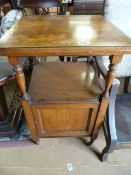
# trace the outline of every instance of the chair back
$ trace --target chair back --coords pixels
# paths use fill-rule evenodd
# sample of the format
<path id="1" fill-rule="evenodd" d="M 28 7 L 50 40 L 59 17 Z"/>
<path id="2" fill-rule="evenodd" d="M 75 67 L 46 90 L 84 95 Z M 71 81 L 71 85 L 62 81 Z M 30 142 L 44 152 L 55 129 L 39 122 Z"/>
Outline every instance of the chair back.
<path id="1" fill-rule="evenodd" d="M 0 0 L 0 7 L 4 5 L 5 4 L 9 3 L 9 0 Z"/>
<path id="2" fill-rule="evenodd" d="M 105 14 L 105 10 L 106 0 L 74 0 L 73 3 L 74 4 L 73 13 L 75 15 L 103 15 Z"/>
<path id="3" fill-rule="evenodd" d="M 55 14 L 60 15 L 65 14 L 65 10 L 64 12 L 60 1 L 58 0 L 27 0 L 29 1 L 25 0 L 20 0 L 18 5 L 19 7 L 22 11 L 24 15 L 27 15 L 27 13 L 25 9 L 26 8 L 30 8 L 32 11 L 33 15 L 48 15 Z"/>

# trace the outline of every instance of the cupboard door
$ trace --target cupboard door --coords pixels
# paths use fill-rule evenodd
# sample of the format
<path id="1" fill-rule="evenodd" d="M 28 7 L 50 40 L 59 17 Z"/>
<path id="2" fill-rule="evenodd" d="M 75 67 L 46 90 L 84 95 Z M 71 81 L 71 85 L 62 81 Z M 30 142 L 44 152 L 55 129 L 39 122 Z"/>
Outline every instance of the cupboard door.
<path id="1" fill-rule="evenodd" d="M 85 133 L 85 135 L 90 135 L 94 126 L 94 123 L 96 118 L 98 107 L 98 105 L 90 104 L 83 105 L 73 104 L 75 105 L 71 104 L 72 105 L 66 104 L 68 105 L 59 105 L 33 106 L 32 108 L 34 117 L 36 122 L 37 128 L 39 135 L 52 135 L 52 136 L 65 134 L 66 132 L 67 136 L 69 136 L 76 133 L 76 135 L 79 134 Z"/>

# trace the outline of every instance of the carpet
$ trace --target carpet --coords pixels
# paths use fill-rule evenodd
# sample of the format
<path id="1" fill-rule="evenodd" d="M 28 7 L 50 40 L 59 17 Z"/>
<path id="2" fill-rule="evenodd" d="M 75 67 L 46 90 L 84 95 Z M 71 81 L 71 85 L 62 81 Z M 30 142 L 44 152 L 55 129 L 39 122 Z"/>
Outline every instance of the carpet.
<path id="1" fill-rule="evenodd" d="M 24 117 L 24 112 L 21 118 L 19 130 L 19 134 L 15 137 L 10 138 L 8 137 L 4 137 L 0 138 L 0 147 L 7 147 L 12 145 L 13 146 L 27 145 L 34 144 L 31 140 L 31 135 Z M 20 104 L 21 93 L 18 87 L 17 83 L 15 79 L 14 79 L 12 80 L 11 80 L 2 87 L 4 87 L 4 91 L 6 100 L 9 113 L 11 113 L 15 110 L 18 109 L 22 110 L 21 103 Z M 29 66 L 25 66 L 26 79 L 26 83 L 27 87 L 28 87 L 30 80 L 30 73 L 28 67 Z"/>

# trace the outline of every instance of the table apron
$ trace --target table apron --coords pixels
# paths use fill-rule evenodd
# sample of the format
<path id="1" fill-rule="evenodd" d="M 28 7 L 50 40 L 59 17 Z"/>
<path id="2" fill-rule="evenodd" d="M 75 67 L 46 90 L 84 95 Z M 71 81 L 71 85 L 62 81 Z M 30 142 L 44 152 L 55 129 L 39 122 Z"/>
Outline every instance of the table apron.
<path id="1" fill-rule="evenodd" d="M 73 47 L 65 48 L 61 47 L 63 48 L 6 48 L 0 49 L 0 55 L 3 56 L 64 56 L 75 56 L 79 55 L 83 56 L 87 55 L 91 56 L 96 55 L 116 55 L 131 54 L 131 49 L 126 47 L 127 48 L 123 47 L 119 48 L 113 47 L 107 47 L 109 48 L 101 47 Z"/>

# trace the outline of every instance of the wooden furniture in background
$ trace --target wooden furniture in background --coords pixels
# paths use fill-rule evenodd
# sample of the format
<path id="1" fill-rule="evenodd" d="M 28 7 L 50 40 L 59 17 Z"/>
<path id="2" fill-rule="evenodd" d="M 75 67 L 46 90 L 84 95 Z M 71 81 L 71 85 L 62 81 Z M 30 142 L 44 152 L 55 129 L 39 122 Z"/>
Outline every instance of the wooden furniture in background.
<path id="1" fill-rule="evenodd" d="M 97 138 L 100 128 L 104 118 L 109 101 L 109 92 L 113 81 L 115 77 L 116 65 L 121 61 L 123 54 L 131 54 L 131 43 L 130 39 L 109 22 L 104 16 L 76 16 L 27 16 L 22 18 L 6 35 L 6 40 L 2 39 L 0 41 L 0 54 L 4 55 L 8 55 L 9 61 L 13 66 L 16 73 L 16 78 L 22 93 L 22 100 L 21 100 L 27 122 L 30 129 L 33 141 L 38 142 L 40 137 L 61 136 L 75 136 L 86 135 L 90 137 L 92 141 Z M 90 65 L 69 63 L 65 64 L 60 63 L 56 64 L 52 63 L 47 63 L 43 65 L 39 65 L 34 69 L 29 92 L 27 92 L 25 84 L 25 78 L 22 67 L 20 63 L 20 56 L 32 56 L 36 55 L 41 56 L 75 55 L 73 56 L 82 55 L 106 55 L 112 55 L 110 64 L 103 93 L 96 91 L 97 87 L 99 90 L 98 84 L 92 76 Z M 93 80 L 90 82 L 85 80 Z M 55 84 L 59 81 L 59 85 Z M 90 30 L 90 36 L 88 33 Z M 82 37 L 84 33 L 84 38 Z"/>
<path id="2" fill-rule="evenodd" d="M 64 7 L 59 0 L 27 0 L 29 1 L 25 0 L 20 0 L 18 4 L 18 6 L 21 10 L 22 8 L 23 13 L 26 14 L 26 12 L 25 8 L 29 8 L 32 9 L 33 14 L 36 15 L 38 14 L 39 16 L 39 14 L 44 15 L 55 14 L 62 15 L 63 13 L 63 16 L 66 12 L 67 6 L 66 2 L 65 4 L 64 2 L 65 8 Z"/>
<path id="3" fill-rule="evenodd" d="M 115 149 L 130 148 L 131 148 L 131 121 L 130 117 L 131 111 L 131 94 L 129 93 L 128 92 L 128 88 L 131 75 L 131 66 L 130 61 L 131 57 L 130 56 L 126 56 L 118 66 L 117 72 L 116 73 L 116 77 L 120 79 L 122 76 L 125 80 L 124 81 L 124 93 L 122 93 L 123 91 L 122 92 L 118 94 L 118 89 L 120 85 L 120 81 L 117 79 L 114 81 L 110 91 L 110 100 L 108 109 L 107 114 L 105 118 L 103 128 L 104 126 L 104 132 L 106 140 L 106 146 L 103 150 L 101 160 L 106 161 L 110 152 L 111 154 Z M 97 58 L 96 56 L 96 62 L 98 67 L 99 73 L 98 72 L 100 81 L 102 76 L 105 80 L 107 74 L 109 63 L 109 57 L 107 56 L 102 57 L 98 56 Z"/>
<path id="4" fill-rule="evenodd" d="M 73 6 L 74 4 L 74 13 L 72 14 L 77 15 L 104 15 L 105 3 L 106 0 L 74 0 Z"/>
<path id="5" fill-rule="evenodd" d="M 9 0 L 11 4 L 12 9 L 18 9 L 17 1 L 19 0 Z"/>

